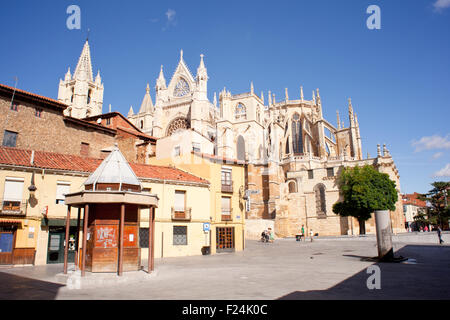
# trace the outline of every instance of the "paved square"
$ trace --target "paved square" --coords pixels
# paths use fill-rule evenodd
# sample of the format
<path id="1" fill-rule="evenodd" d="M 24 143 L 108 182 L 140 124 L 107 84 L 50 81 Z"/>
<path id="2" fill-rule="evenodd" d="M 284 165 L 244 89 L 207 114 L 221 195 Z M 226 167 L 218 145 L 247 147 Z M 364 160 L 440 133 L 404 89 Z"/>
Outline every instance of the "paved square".
<path id="1" fill-rule="evenodd" d="M 450 299 L 450 278 L 448 274 L 450 263 L 450 247 L 429 244 L 425 245 L 395 243 L 395 254 L 410 258 L 408 263 L 377 263 L 381 271 L 381 290 L 369 290 L 366 284 L 368 277 L 367 268 L 375 263 L 366 259 L 377 255 L 376 240 L 336 240 L 330 239 L 311 242 L 297 242 L 292 239 L 281 239 L 271 243 L 263 243 L 255 241 L 247 241 L 245 251 L 236 253 L 177 258 L 156 259 L 156 274 L 150 275 L 144 272 L 125 273 L 123 278 L 118 281 L 115 275 L 88 274 L 89 285 L 81 285 L 81 289 L 73 289 L 74 285 L 66 286 L 66 280 L 62 275 L 62 265 L 35 267 L 19 267 L 8 269 L 0 269 L 0 299 L 175 299 L 204 300 L 215 299 L 219 300 L 300 299 Z"/>

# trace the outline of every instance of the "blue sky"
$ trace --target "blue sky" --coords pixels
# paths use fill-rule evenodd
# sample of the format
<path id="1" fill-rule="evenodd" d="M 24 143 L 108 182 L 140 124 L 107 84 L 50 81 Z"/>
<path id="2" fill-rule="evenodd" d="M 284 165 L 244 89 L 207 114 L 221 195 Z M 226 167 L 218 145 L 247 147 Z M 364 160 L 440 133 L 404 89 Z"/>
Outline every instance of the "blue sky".
<path id="1" fill-rule="evenodd" d="M 31 1 L 16 0 L 2 3 L 0 25 L 2 36 L 0 55 L 0 83 L 14 86 L 14 76 L 19 78 L 19 88 L 57 99 L 59 79 L 64 77 L 68 67 L 74 70 L 89 28 L 91 51 L 95 75 L 99 68 L 105 86 L 104 113 L 111 103 L 113 110 L 127 114 L 131 104 L 137 111 L 145 93 L 146 84 L 150 82 L 152 99 L 160 66 L 164 64 L 165 76 L 168 82 L 178 64 L 180 48 L 191 71 L 195 73 L 203 53 L 210 80 L 208 84 L 209 98 L 225 87 L 233 93 L 248 92 L 252 80 L 257 94 L 271 90 L 279 101 L 284 98 L 284 88 L 288 88 L 290 99 L 299 97 L 299 87 L 304 86 L 305 98 L 311 99 L 312 90 L 319 88 L 323 104 L 324 117 L 336 126 L 336 110 L 348 125 L 347 100 L 350 96 L 360 124 L 364 154 L 376 155 L 376 145 L 386 143 L 400 172 L 402 192 L 427 192 L 432 181 L 448 181 L 450 177 L 450 0 L 374 0 L 244 1 L 77 1 L 49 0 Z M 81 8 L 81 30 L 70 30 L 66 28 L 67 6 L 75 4 Z M 365 11 L 372 4 L 381 8 L 381 30 L 369 30 L 365 24 L 369 16 Z"/>

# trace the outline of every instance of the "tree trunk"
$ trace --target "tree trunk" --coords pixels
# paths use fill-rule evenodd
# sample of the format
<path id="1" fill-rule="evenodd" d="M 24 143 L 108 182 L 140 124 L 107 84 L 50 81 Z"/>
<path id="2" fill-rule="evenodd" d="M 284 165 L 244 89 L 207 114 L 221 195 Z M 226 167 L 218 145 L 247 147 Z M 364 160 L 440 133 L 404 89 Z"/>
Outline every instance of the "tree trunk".
<path id="1" fill-rule="evenodd" d="M 365 221 L 365 220 L 360 219 L 358 220 L 359 224 L 360 235 L 364 235 L 366 234 Z"/>

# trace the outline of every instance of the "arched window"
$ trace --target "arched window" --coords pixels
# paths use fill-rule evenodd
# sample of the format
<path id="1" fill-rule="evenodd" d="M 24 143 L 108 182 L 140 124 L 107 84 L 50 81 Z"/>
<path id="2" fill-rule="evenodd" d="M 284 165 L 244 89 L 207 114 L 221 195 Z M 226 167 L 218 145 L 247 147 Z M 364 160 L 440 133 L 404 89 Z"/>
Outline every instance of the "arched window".
<path id="1" fill-rule="evenodd" d="M 91 98 L 92 90 L 88 90 L 87 100 L 87 104 L 90 104 L 91 100 Z"/>
<path id="2" fill-rule="evenodd" d="M 295 181 L 290 181 L 288 185 L 289 187 L 289 193 L 295 193 L 297 192 L 297 188 L 296 183 Z"/>
<path id="3" fill-rule="evenodd" d="M 258 108 L 256 116 L 256 120 L 259 124 L 261 122 L 261 118 L 260 111 Z"/>
<path id="4" fill-rule="evenodd" d="M 246 111 L 246 107 L 241 103 L 240 103 L 236 106 L 235 113 L 235 119 L 238 120 L 246 120 L 247 118 Z"/>
<path id="5" fill-rule="evenodd" d="M 293 150 L 294 154 L 302 154 L 303 152 L 303 144 L 302 125 L 300 120 L 300 116 L 298 114 L 294 114 L 293 118 L 292 119 L 292 134 Z"/>
<path id="6" fill-rule="evenodd" d="M 174 96 L 177 97 L 182 97 L 190 93 L 190 89 L 189 85 L 185 79 L 180 78 L 176 85 L 175 89 L 174 90 Z"/>
<path id="7" fill-rule="evenodd" d="M 72 88 L 71 102 L 72 103 L 73 103 L 74 97 L 74 88 Z"/>
<path id="8" fill-rule="evenodd" d="M 286 155 L 290 153 L 289 140 L 289 136 L 286 141 L 285 153 Z"/>
<path id="9" fill-rule="evenodd" d="M 325 191 L 325 187 L 323 184 L 319 184 L 314 187 L 314 188 L 316 203 L 316 212 L 318 216 L 326 216 L 326 202 Z"/>
<path id="10" fill-rule="evenodd" d="M 144 123 L 142 119 L 140 122 L 140 128 L 143 129 L 144 125 Z"/>

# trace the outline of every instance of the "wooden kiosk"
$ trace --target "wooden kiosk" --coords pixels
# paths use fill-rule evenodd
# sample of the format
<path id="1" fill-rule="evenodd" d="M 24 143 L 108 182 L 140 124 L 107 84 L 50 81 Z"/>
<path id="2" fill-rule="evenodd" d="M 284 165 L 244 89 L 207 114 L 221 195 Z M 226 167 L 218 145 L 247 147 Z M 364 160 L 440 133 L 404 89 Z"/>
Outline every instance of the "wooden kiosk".
<path id="1" fill-rule="evenodd" d="M 141 269 L 141 261 L 139 241 L 140 208 L 149 208 L 150 215 L 149 220 L 149 233 L 148 242 L 149 246 L 148 269 L 149 273 L 154 270 L 154 213 L 158 203 L 158 196 L 147 193 L 143 193 L 141 184 L 124 157 L 116 146 L 111 153 L 89 177 L 84 184 L 86 190 L 66 195 L 65 201 L 68 206 L 67 225 L 69 224 L 71 207 L 79 208 L 78 213 L 77 236 L 79 233 L 81 212 L 84 208 L 83 225 L 83 237 L 82 252 L 79 252 L 79 238 L 76 239 L 76 262 L 81 260 L 80 267 L 83 277 L 86 270 L 92 272 L 117 272 L 119 276 L 125 271 L 136 271 Z M 68 250 L 65 246 L 64 273 L 67 273 L 67 258 Z M 68 243 L 68 229 L 66 225 L 66 243 Z"/>

